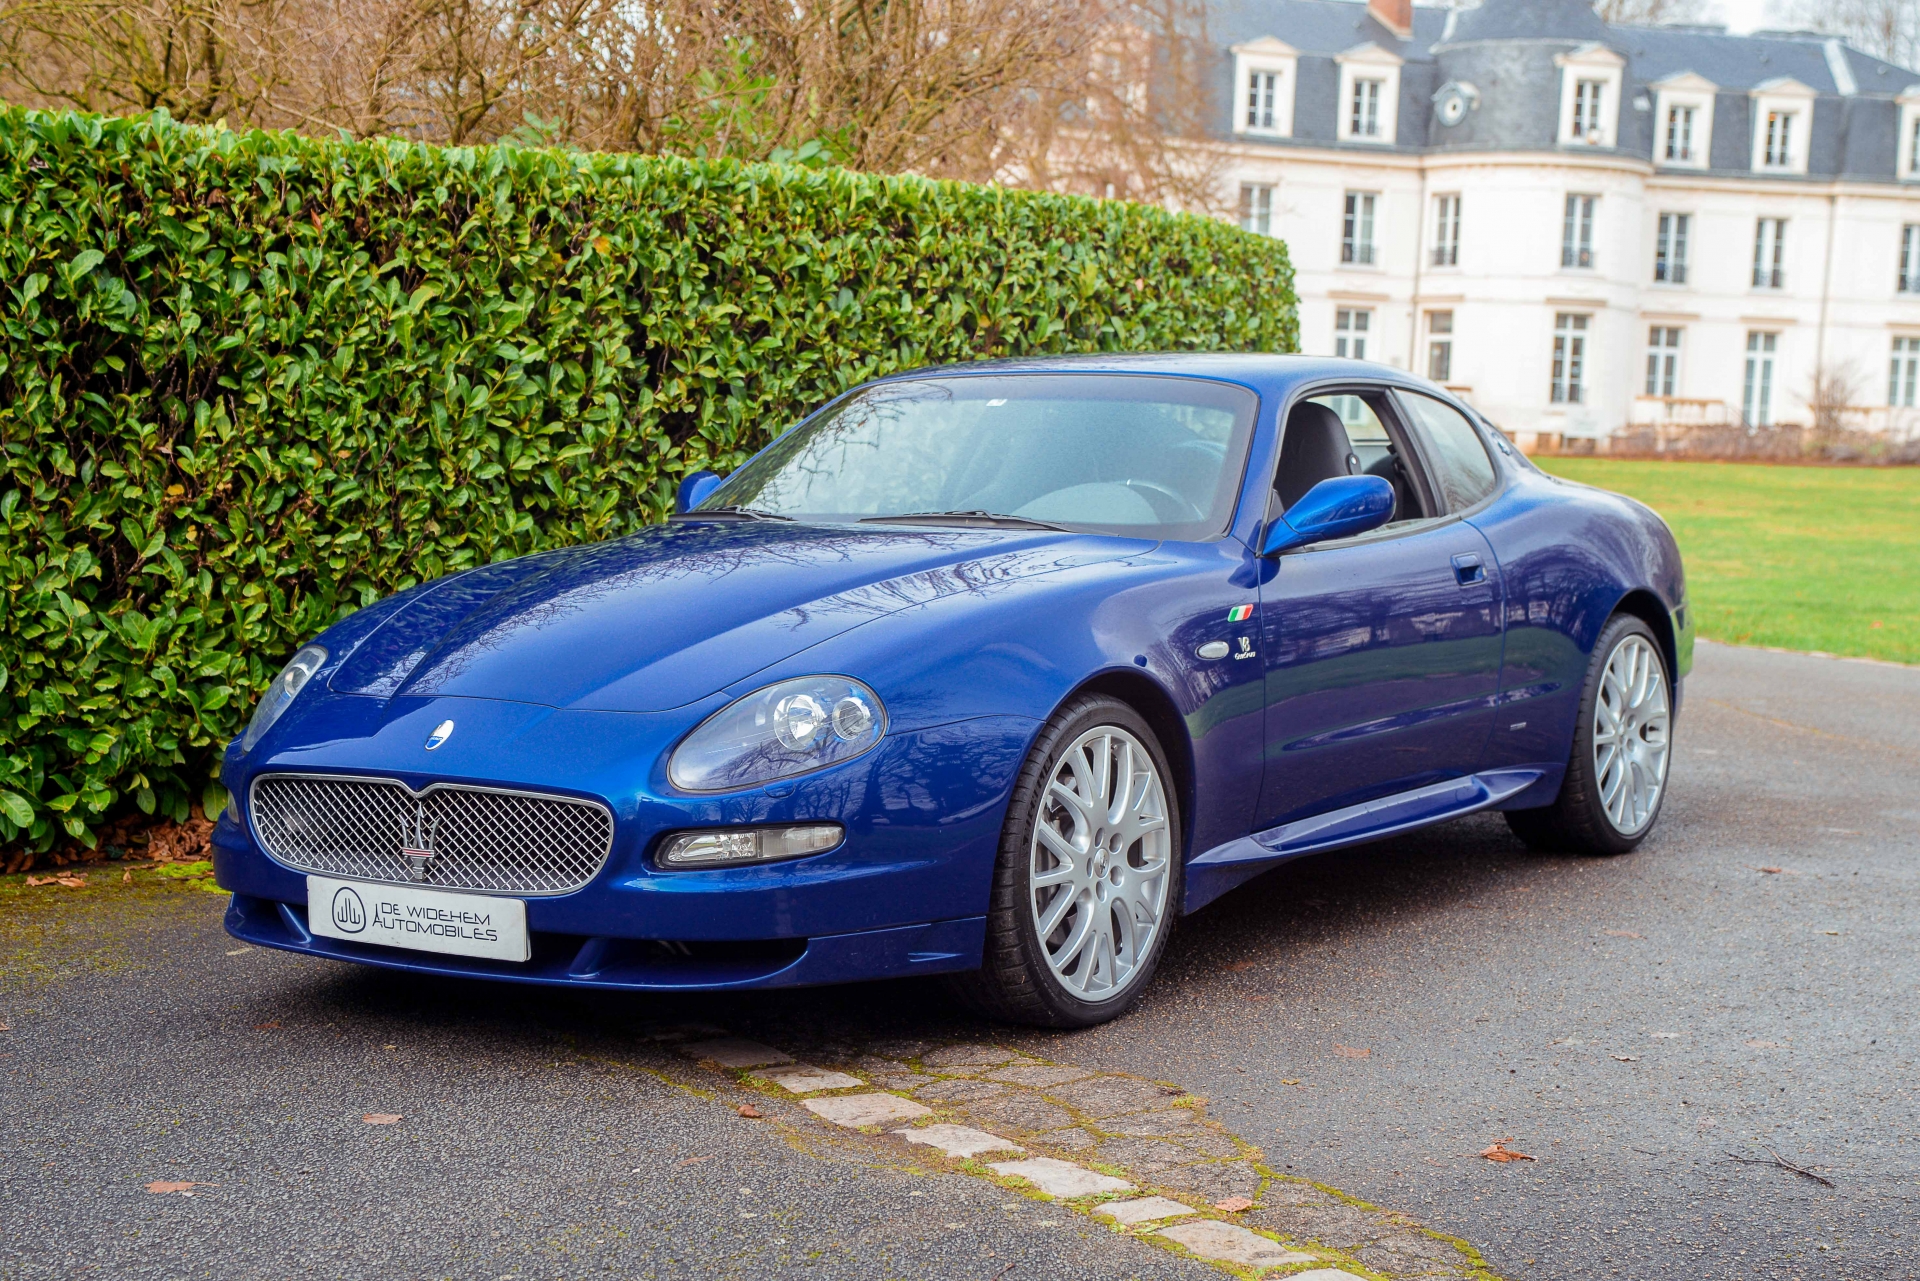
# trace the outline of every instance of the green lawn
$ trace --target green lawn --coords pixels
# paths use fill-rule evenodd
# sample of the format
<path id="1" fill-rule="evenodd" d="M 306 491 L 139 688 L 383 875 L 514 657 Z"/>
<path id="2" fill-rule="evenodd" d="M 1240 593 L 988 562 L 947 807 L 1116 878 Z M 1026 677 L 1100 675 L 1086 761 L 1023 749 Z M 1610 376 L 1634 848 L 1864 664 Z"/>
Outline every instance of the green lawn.
<path id="1" fill-rule="evenodd" d="M 1555 475 L 1630 495 L 1658 511 L 1673 529 L 1683 552 L 1699 636 L 1720 641 L 1920 663 L 1920 468 L 1860 468 L 1637 461 L 1561 457 L 1535 460 Z"/>

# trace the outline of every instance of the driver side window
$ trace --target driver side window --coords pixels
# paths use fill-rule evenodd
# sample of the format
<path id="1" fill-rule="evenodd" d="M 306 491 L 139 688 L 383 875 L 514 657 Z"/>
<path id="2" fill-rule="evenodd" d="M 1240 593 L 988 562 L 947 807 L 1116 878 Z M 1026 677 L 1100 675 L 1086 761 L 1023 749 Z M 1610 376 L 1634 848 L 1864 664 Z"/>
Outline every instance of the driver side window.
<path id="1" fill-rule="evenodd" d="M 1315 396 L 1296 404 L 1289 415 L 1272 505 L 1275 513 L 1284 511 L 1321 480 L 1347 475 L 1371 475 L 1387 480 L 1394 489 L 1396 504 L 1392 525 L 1427 519 L 1432 515 L 1412 469 L 1406 446 L 1386 423 L 1388 413 L 1383 392 L 1353 392 Z"/>

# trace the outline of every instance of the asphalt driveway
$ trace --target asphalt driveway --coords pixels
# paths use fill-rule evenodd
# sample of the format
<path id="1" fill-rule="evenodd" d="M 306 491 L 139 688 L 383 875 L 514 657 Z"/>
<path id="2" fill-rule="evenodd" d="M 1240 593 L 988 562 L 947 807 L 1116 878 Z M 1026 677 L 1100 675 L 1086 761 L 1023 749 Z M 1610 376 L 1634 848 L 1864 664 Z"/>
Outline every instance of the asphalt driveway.
<path id="1" fill-rule="evenodd" d="M 672 1029 L 697 1022 L 777 1044 L 996 1039 L 1046 1058 L 1179 1083 L 1284 1173 L 1309 1176 L 1472 1241 L 1506 1278 L 1905 1278 L 1920 1274 L 1920 1083 L 1915 1001 L 1920 914 L 1920 670 L 1702 646 L 1663 827 L 1637 854 L 1608 862 L 1532 856 L 1491 817 L 1295 865 L 1248 886 L 1187 923 L 1150 999 L 1119 1024 L 1067 1037 L 982 1028 L 917 984 L 722 999 L 606 1000 L 382 976 L 257 950 L 243 951 L 219 931 L 216 895 L 133 887 L 6 909 L 0 1024 L 0 1276 L 773 1276 L 1070 1278 L 1221 1274 L 971 1176 L 916 1167 L 855 1136 L 737 1117 L 729 1087 L 676 1066 Z M 1476 1155 L 1496 1139 L 1536 1160 L 1493 1164 Z"/>

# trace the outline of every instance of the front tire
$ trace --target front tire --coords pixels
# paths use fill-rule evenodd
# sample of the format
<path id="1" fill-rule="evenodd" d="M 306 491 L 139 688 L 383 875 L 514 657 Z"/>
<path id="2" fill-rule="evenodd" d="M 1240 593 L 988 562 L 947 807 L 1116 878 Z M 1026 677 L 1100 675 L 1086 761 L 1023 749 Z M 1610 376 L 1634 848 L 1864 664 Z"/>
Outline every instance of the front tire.
<path id="1" fill-rule="evenodd" d="M 1086 1028 L 1115 1018 L 1135 1004 L 1162 957 L 1181 900 L 1183 828 L 1166 756 L 1145 719 L 1123 702 L 1104 696 L 1083 696 L 1068 703 L 1042 729 L 1014 785 L 992 882 L 983 969 L 951 980 L 956 996 L 976 1011 L 998 1020 L 1057 1028 Z"/>
<path id="2" fill-rule="evenodd" d="M 1507 812 L 1510 830 L 1536 850 L 1607 856 L 1633 851 L 1651 832 L 1664 802 L 1671 754 L 1671 680 L 1659 640 L 1644 621 L 1629 615 L 1615 615 L 1597 642 L 1581 699 L 1571 756 L 1559 797 L 1551 807 Z"/>

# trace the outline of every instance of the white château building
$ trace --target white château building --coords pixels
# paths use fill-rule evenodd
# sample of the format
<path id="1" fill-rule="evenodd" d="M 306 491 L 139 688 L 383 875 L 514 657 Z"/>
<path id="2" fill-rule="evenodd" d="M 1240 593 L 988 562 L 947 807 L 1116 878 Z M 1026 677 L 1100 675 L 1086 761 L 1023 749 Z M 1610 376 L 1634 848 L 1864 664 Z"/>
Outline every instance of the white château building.
<path id="1" fill-rule="evenodd" d="M 1415 9 L 1408 0 L 1230 0 L 1209 18 L 1231 58 L 1231 91 L 1218 104 L 1243 226 L 1287 240 L 1298 272 L 1303 349 L 1391 362 L 1447 383 L 1514 435 L 1604 439 L 1630 423 L 1808 423 L 1817 405 L 1852 405 L 1847 424 L 1907 432 L 1920 423 L 1920 76 L 1804 32 L 1733 36 L 1718 28 L 1608 26 L 1584 0 L 1488 0 L 1472 9 Z"/>

